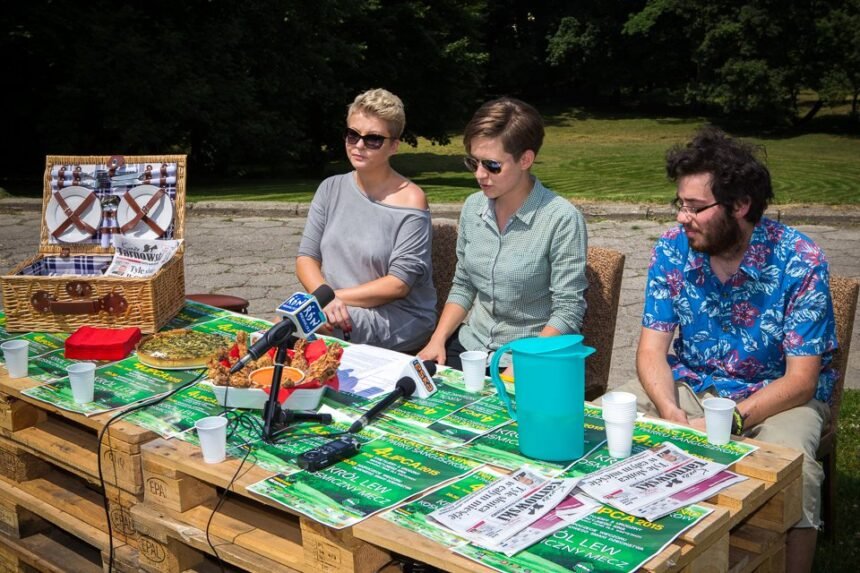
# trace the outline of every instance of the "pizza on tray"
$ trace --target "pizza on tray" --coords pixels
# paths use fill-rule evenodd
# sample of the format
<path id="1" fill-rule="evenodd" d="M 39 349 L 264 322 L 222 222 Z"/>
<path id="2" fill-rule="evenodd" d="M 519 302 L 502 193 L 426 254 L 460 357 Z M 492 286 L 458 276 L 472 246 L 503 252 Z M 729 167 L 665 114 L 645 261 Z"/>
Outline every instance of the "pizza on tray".
<path id="1" fill-rule="evenodd" d="M 157 368 L 177 369 L 205 367 L 210 359 L 217 355 L 221 349 L 230 346 L 231 342 L 227 337 L 217 334 L 198 332 L 186 329 L 177 329 L 155 334 L 143 340 L 137 349 L 137 356 L 141 363 Z"/>

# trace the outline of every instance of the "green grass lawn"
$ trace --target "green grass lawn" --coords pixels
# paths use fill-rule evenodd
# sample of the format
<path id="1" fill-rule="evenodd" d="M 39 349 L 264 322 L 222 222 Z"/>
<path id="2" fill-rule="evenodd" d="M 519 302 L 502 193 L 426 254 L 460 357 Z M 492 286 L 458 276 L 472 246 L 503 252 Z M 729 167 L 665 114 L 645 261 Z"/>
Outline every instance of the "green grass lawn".
<path id="1" fill-rule="evenodd" d="M 686 141 L 697 128 L 707 121 L 703 118 L 645 117 L 637 115 L 590 115 L 578 109 L 547 116 L 547 135 L 533 172 L 551 188 L 562 195 L 583 201 L 668 202 L 673 193 L 664 173 L 664 155 L 669 146 Z M 860 137 L 813 132 L 781 137 L 748 137 L 751 141 L 765 145 L 778 203 L 860 204 Z M 395 168 L 422 186 L 432 202 L 458 202 L 477 190 L 474 178 L 462 165 L 463 148 L 460 133 L 451 135 L 452 143 L 445 146 L 434 145 L 423 139 L 416 148 L 403 144 L 393 162 Z M 315 179 L 279 180 L 248 179 L 214 183 L 195 182 L 192 172 L 188 188 L 189 200 L 250 200 L 309 201 L 319 181 Z M 350 168 L 345 160 L 327 166 L 327 173 L 345 172 Z"/>
<path id="2" fill-rule="evenodd" d="M 844 395 L 838 425 L 837 460 L 838 467 L 836 511 L 836 534 L 833 542 L 819 541 L 813 570 L 817 572 L 831 572 L 856 571 L 860 556 L 860 390 L 847 390 Z"/>

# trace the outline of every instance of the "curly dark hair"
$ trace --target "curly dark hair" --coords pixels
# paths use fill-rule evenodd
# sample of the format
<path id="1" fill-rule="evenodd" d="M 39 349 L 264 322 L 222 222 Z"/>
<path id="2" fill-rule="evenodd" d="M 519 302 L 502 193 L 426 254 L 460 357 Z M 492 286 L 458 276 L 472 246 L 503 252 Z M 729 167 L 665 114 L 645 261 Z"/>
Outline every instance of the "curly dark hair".
<path id="1" fill-rule="evenodd" d="M 711 126 L 706 126 L 697 131 L 693 139 L 685 145 L 676 145 L 666 153 L 666 170 L 668 178 L 674 182 L 685 176 L 706 173 L 712 174 L 711 189 L 716 201 L 732 212 L 738 200 L 750 199 L 750 207 L 744 219 L 755 224 L 761 219 L 763 213 L 774 196 L 769 171 L 763 162 L 757 156 L 759 152 L 766 157 L 765 148 L 734 139 L 718 128 Z"/>

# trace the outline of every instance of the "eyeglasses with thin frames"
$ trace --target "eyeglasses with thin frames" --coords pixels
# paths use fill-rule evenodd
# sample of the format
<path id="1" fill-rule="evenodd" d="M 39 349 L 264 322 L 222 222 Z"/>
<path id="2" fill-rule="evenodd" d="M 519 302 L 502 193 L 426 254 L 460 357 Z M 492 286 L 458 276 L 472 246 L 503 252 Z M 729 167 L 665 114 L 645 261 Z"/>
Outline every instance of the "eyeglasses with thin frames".
<path id="1" fill-rule="evenodd" d="M 344 137 L 346 142 L 351 145 L 357 145 L 360 140 L 363 140 L 366 148 L 373 150 L 377 150 L 381 148 L 386 139 L 396 139 L 394 138 L 372 133 L 363 135 L 351 128 L 346 128 L 344 132 Z"/>
<path id="2" fill-rule="evenodd" d="M 682 215 L 687 218 L 695 218 L 700 213 L 720 204 L 718 201 L 705 206 L 699 207 L 693 207 L 681 204 L 680 199 L 676 198 L 670 203 L 677 213 Z"/>
<path id="3" fill-rule="evenodd" d="M 466 166 L 471 172 L 476 172 L 479 164 L 484 167 L 485 170 L 492 174 L 499 174 L 502 169 L 502 163 L 498 161 L 486 159 L 482 159 L 480 160 L 471 156 L 465 156 L 463 159 Z"/>

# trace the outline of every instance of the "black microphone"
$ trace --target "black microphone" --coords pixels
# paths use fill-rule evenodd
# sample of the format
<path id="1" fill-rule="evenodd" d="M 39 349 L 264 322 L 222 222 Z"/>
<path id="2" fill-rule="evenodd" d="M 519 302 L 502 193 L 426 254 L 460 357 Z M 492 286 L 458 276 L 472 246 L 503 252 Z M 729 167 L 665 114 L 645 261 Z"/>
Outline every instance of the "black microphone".
<path id="1" fill-rule="evenodd" d="M 249 362 L 260 358 L 271 348 L 280 346 L 287 342 L 290 336 L 297 332 L 303 337 L 308 337 L 327 321 L 322 309 L 335 298 L 334 291 L 324 283 L 311 294 L 303 293 L 295 293 L 278 307 L 277 313 L 283 316 L 282 321 L 274 325 L 258 340 L 248 348 L 248 352 L 230 368 L 230 375 L 238 372 Z"/>
<path id="2" fill-rule="evenodd" d="M 365 427 L 383 411 L 389 407 L 400 398 L 412 396 L 415 392 L 417 386 L 413 376 L 402 376 L 396 383 L 395 389 L 352 424 L 348 430 L 349 433 L 356 433 L 360 431 Z M 436 364 L 431 361 L 424 361 L 423 365 L 431 377 L 435 374 L 436 368 Z"/>

